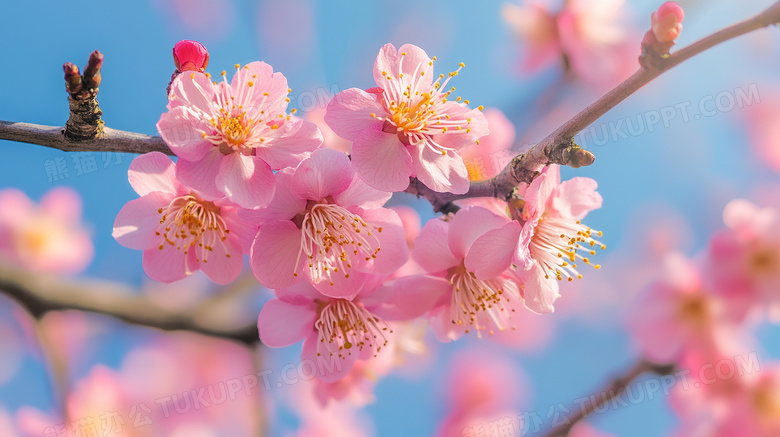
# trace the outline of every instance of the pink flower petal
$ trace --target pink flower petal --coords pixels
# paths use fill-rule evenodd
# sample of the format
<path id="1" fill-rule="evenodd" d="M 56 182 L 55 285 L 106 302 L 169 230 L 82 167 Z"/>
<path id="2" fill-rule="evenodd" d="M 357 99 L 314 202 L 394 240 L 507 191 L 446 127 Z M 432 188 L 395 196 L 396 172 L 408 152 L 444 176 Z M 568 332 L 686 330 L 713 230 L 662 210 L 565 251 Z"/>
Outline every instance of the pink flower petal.
<path id="1" fill-rule="evenodd" d="M 401 191 L 407 188 L 413 169 L 412 157 L 396 135 L 385 133 L 380 130 L 367 130 L 356 137 L 353 143 L 352 162 L 358 175 L 367 183 L 377 189 L 390 192 Z"/>
<path id="2" fill-rule="evenodd" d="M 446 114 L 452 118 L 463 119 L 471 119 L 467 129 L 455 130 L 449 130 L 445 133 L 435 134 L 434 141 L 445 147 L 457 149 L 476 144 L 476 141 L 486 136 L 490 133 L 488 126 L 488 122 L 483 112 L 477 109 L 471 109 L 464 104 L 453 101 L 447 101 L 438 111 L 442 114 Z M 476 147 L 481 147 L 484 145 L 480 144 Z"/>
<path id="3" fill-rule="evenodd" d="M 217 188 L 216 180 L 222 161 L 225 156 L 216 148 L 212 148 L 203 158 L 197 161 L 189 161 L 182 158 L 179 159 L 176 166 L 176 178 L 183 184 L 197 191 L 209 199 L 216 199 L 224 196 Z"/>
<path id="4" fill-rule="evenodd" d="M 526 220 L 531 220 L 541 217 L 546 210 L 547 204 L 555 189 L 560 183 L 560 175 L 558 165 L 549 165 L 542 169 L 539 176 L 530 184 L 526 192 L 525 198 L 526 204 L 523 213 Z"/>
<path id="5" fill-rule="evenodd" d="M 382 228 L 381 232 L 377 231 L 375 235 L 379 240 L 381 251 L 375 256 L 377 257 L 358 267 L 362 270 L 378 274 L 390 274 L 394 272 L 408 261 L 409 254 L 408 247 L 406 243 L 405 234 L 401 220 L 397 213 L 391 209 L 383 208 L 378 208 L 360 211 L 359 214 L 365 222 L 377 228 Z"/>
<path id="6" fill-rule="evenodd" d="M 306 158 L 308 153 L 320 147 L 323 141 L 322 134 L 315 124 L 292 116 L 290 120 L 284 122 L 277 131 L 279 136 L 255 148 L 256 155 L 268 163 L 273 169 L 277 170 L 288 167 L 295 167 Z"/>
<path id="7" fill-rule="evenodd" d="M 306 281 L 301 281 L 294 285 L 286 288 L 275 290 L 276 296 L 281 300 L 288 303 L 296 305 L 303 305 L 314 304 L 314 300 L 329 301 L 312 286 L 310 282 Z"/>
<path id="8" fill-rule="evenodd" d="M 275 174 L 276 182 L 276 187 L 274 196 L 268 206 L 259 210 L 250 212 L 241 212 L 242 216 L 248 217 L 252 216 L 258 221 L 292 220 L 297 214 L 305 212 L 307 201 L 298 195 L 293 186 L 293 169 L 286 169 Z"/>
<path id="9" fill-rule="evenodd" d="M 0 224 L 11 225 L 17 224 L 27 219 L 33 210 L 33 203 L 27 195 L 21 191 L 15 188 L 8 188 L 0 191 Z"/>
<path id="10" fill-rule="evenodd" d="M 468 206 L 457 212 L 451 223 L 448 238 L 450 250 L 455 257 L 459 259 L 464 259 L 468 253 L 473 243 L 482 235 L 491 230 L 500 228 L 508 222 L 508 218 L 499 216 L 484 208 L 476 206 Z"/>
<path id="11" fill-rule="evenodd" d="M 119 212 L 114 223 L 113 236 L 120 245 L 133 249 L 142 250 L 156 248 L 164 241 L 162 237 L 155 234 L 160 225 L 160 217 L 159 208 L 168 206 L 174 198 L 173 194 L 158 191 L 147 194 L 137 199 L 132 200 L 125 204 Z"/>
<path id="12" fill-rule="evenodd" d="M 185 277 L 198 270 L 199 263 L 196 259 L 196 250 L 189 250 L 186 256 L 183 250 L 177 250 L 175 247 L 165 244 L 162 249 L 155 247 L 143 251 L 143 267 L 146 274 L 152 279 L 159 282 L 168 283 L 172 283 Z"/>
<path id="13" fill-rule="evenodd" d="M 451 192 L 455 194 L 462 194 L 467 192 L 470 184 L 468 176 L 468 171 L 460 155 L 455 151 L 449 151 L 444 155 L 423 145 L 420 145 L 408 148 L 413 157 L 415 174 L 418 179 L 429 188 L 438 192 Z"/>
<path id="14" fill-rule="evenodd" d="M 242 104 L 246 110 L 248 116 L 254 119 L 261 119 L 269 115 L 273 117 L 287 109 L 287 102 L 284 98 L 289 94 L 288 82 L 284 75 L 278 72 L 274 73 L 272 67 L 264 62 L 255 61 L 248 64 L 238 70 L 234 75 L 231 82 L 231 90 L 241 90 L 243 94 L 235 95 L 236 105 Z M 248 82 L 253 82 L 253 86 L 248 86 Z M 261 111 L 266 111 L 262 115 Z"/>
<path id="15" fill-rule="evenodd" d="M 344 359 L 334 355 L 330 356 L 325 346 L 318 342 L 316 332 L 304 340 L 301 356 L 302 361 L 316 365 L 316 376 L 319 380 L 330 383 L 341 380 L 349 374 L 358 358 L 358 351 L 356 347 L 353 352 L 344 354 Z"/>
<path id="16" fill-rule="evenodd" d="M 513 220 L 501 227 L 487 232 L 476 239 L 469 250 L 465 258 L 465 268 L 474 273 L 477 278 L 485 280 L 497 277 L 510 267 L 522 226 L 518 222 Z"/>
<path id="17" fill-rule="evenodd" d="M 333 99 L 329 102 L 324 120 L 336 134 L 352 142 L 364 132 L 381 128 L 384 121 L 378 120 L 371 115 L 380 116 L 386 112 L 376 95 L 357 88 L 350 88 L 335 95 Z"/>
<path id="18" fill-rule="evenodd" d="M 212 82 L 204 73 L 193 71 L 181 74 L 176 77 L 171 85 L 171 93 L 169 105 L 171 109 L 178 107 L 186 107 L 208 117 L 203 119 L 210 119 L 214 115 L 213 112 L 217 96 L 217 92 Z"/>
<path id="19" fill-rule="evenodd" d="M 267 163 L 260 158 L 253 156 L 246 156 L 239 153 L 235 153 L 223 157 L 216 178 L 216 184 L 223 193 L 234 203 L 245 208 L 252 209 L 265 206 L 271 201 L 275 187 L 275 181 L 273 171 Z"/>
<path id="20" fill-rule="evenodd" d="M 351 300 L 360 292 L 370 275 L 366 273 L 354 270 L 348 272 L 349 278 L 340 273 L 332 275 L 330 279 L 322 278 L 313 278 L 310 269 L 304 269 L 311 282 L 315 289 L 325 296 L 338 299 L 341 298 Z"/>
<path id="21" fill-rule="evenodd" d="M 305 264 L 300 254 L 301 232 L 291 221 L 280 221 L 261 224 L 251 249 L 250 258 L 252 269 L 256 277 L 261 284 L 272 289 L 276 289 L 288 287 L 303 279 L 303 268 Z M 301 259 L 297 269 L 295 264 Z"/>
<path id="22" fill-rule="evenodd" d="M 275 348 L 288 346 L 303 340 L 312 334 L 317 316 L 313 306 L 291 304 L 277 299 L 272 299 L 265 303 L 258 317 L 258 327 L 260 339 L 264 345 Z"/>
<path id="23" fill-rule="evenodd" d="M 240 216 L 240 212 L 245 209 L 238 207 L 233 207 L 225 205 L 217 205 L 221 207 L 220 215 L 226 224 L 226 229 L 230 231 L 230 234 L 236 238 L 240 245 L 243 254 L 249 254 L 252 244 L 257 232 L 257 226 Z"/>
<path id="24" fill-rule="evenodd" d="M 194 161 L 201 159 L 208 151 L 216 147 L 210 142 L 202 137 L 203 133 L 211 134 L 215 130 L 206 120 L 211 120 L 211 115 L 200 115 L 194 112 L 190 107 L 180 106 L 170 110 L 162 115 L 156 126 L 158 132 L 166 143 L 178 157 Z"/>
<path id="25" fill-rule="evenodd" d="M 392 193 L 386 191 L 378 190 L 365 183 L 359 176 L 355 175 L 347 189 L 333 197 L 338 204 L 346 207 L 355 206 L 367 209 L 380 208 L 392 197 Z"/>
<path id="26" fill-rule="evenodd" d="M 175 171 L 176 167 L 172 160 L 167 156 L 159 152 L 152 152 L 138 156 L 134 159 L 130 165 L 128 171 L 128 178 L 131 185 L 140 197 L 152 192 L 164 192 L 176 195 L 184 194 L 181 185 L 176 179 Z"/>
<path id="27" fill-rule="evenodd" d="M 392 44 L 388 43 L 381 48 L 375 62 L 373 72 L 375 83 L 381 87 L 385 86 L 387 80 L 385 74 L 389 75 L 396 81 L 400 72 L 412 80 L 416 80 L 419 84 L 415 89 L 428 89 L 432 87 L 433 73 L 433 69 L 430 58 L 423 49 L 411 44 L 404 44 L 397 51 Z M 422 71 L 426 74 L 421 75 Z"/>
<path id="28" fill-rule="evenodd" d="M 49 215 L 65 223 L 77 224 L 80 222 L 82 211 L 82 203 L 81 198 L 76 191 L 68 187 L 58 187 L 49 191 L 41 198 L 40 203 L 41 208 Z"/>
<path id="29" fill-rule="evenodd" d="M 554 301 L 560 296 L 557 279 L 553 278 L 545 278 L 545 274 L 537 262 L 527 271 L 521 273 L 525 284 L 523 295 L 526 306 L 531 310 L 539 314 L 545 314 L 554 312 Z"/>
<path id="30" fill-rule="evenodd" d="M 448 280 L 443 278 L 424 275 L 415 275 L 401 278 L 388 282 L 371 294 L 360 299 L 366 308 L 374 314 L 386 320 L 410 320 L 421 316 L 430 311 L 445 295 L 451 291 L 452 287 Z"/>
<path id="31" fill-rule="evenodd" d="M 591 211 L 600 208 L 602 204 L 602 196 L 596 191 L 598 183 L 593 179 L 582 177 L 575 177 L 560 184 L 553 193 L 552 202 L 552 208 L 563 218 L 569 218 L 575 220 L 581 220 Z"/>
<path id="32" fill-rule="evenodd" d="M 349 186 L 354 176 L 354 172 L 347 156 L 340 152 L 330 149 L 319 149 L 311 153 L 310 158 L 300 163 L 294 173 L 293 180 L 293 187 L 298 197 L 314 200 L 319 200 L 325 197 L 341 193 Z"/>
<path id="33" fill-rule="evenodd" d="M 414 241 L 414 248 L 412 252 L 412 257 L 420 266 L 424 270 L 429 273 L 435 273 L 444 271 L 460 264 L 461 260 L 455 257 L 450 249 L 448 239 L 448 235 L 451 224 L 439 219 L 433 219 L 428 221 L 422 229 L 419 236 Z"/>
<path id="34" fill-rule="evenodd" d="M 432 330 L 437 339 L 442 342 L 449 342 L 458 340 L 464 334 L 463 330 L 454 330 L 451 315 L 451 304 L 449 301 L 444 305 L 438 307 L 432 311 L 429 318 Z"/>
<path id="35" fill-rule="evenodd" d="M 243 252 L 239 238 L 231 233 L 224 241 L 213 243 L 213 251 L 209 251 L 208 256 L 201 260 L 200 265 L 201 269 L 211 281 L 217 284 L 228 284 L 234 281 L 241 273 L 243 266 Z"/>

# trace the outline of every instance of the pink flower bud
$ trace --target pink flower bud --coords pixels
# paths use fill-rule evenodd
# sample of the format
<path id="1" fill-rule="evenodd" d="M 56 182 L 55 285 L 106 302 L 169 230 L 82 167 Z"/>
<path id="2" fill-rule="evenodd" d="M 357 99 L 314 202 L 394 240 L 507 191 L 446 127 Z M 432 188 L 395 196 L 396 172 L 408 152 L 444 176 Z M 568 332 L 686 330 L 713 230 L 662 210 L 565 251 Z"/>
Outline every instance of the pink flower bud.
<path id="1" fill-rule="evenodd" d="M 204 71 L 208 64 L 209 56 L 208 52 L 205 46 L 197 41 L 189 40 L 181 40 L 173 47 L 173 57 L 176 68 L 180 71 Z"/>
<path id="2" fill-rule="evenodd" d="M 665 43 L 672 42 L 680 35 L 682 28 L 682 22 L 684 18 L 684 12 L 681 6 L 671 0 L 661 5 L 657 11 L 652 13 L 651 20 L 652 31 L 658 42 Z"/>

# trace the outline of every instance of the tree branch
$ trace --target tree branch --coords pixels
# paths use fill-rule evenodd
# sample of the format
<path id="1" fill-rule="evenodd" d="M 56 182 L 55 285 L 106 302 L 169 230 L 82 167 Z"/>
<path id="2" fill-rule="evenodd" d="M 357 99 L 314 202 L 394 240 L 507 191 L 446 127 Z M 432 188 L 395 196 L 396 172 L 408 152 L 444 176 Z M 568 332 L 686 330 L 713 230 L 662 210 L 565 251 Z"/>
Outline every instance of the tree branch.
<path id="1" fill-rule="evenodd" d="M 68 310 L 78 310 L 106 315 L 133 324 L 155 328 L 166 331 L 184 330 L 214 337 L 231 340 L 250 346 L 260 342 L 256 324 L 244 325 L 237 325 L 232 321 L 218 322 L 204 315 L 177 313 L 160 307 L 147 298 L 124 285 L 107 281 L 93 280 L 69 280 L 61 277 L 27 272 L 20 269 L 10 269 L 5 266 L 0 266 L 0 292 L 15 300 L 36 318 L 40 318 L 49 311 Z"/>
<path id="2" fill-rule="evenodd" d="M 573 427 L 579 422 L 614 399 L 618 398 L 632 381 L 645 373 L 652 373 L 658 375 L 669 375 L 675 371 L 675 366 L 668 364 L 663 365 L 651 362 L 643 359 L 630 369 L 626 373 L 615 378 L 611 382 L 606 388 L 599 392 L 600 396 L 596 396 L 597 402 L 589 402 L 586 407 L 574 408 L 578 411 L 572 416 L 568 417 L 568 423 L 552 429 L 543 437 L 564 437 L 568 435 Z M 595 398 L 591 396 L 591 401 Z"/>
<path id="3" fill-rule="evenodd" d="M 105 127 L 101 136 L 88 140 L 71 140 L 65 137 L 63 127 L 58 127 L 0 120 L 0 139 L 35 144 L 68 152 L 88 151 L 105 152 L 119 152 L 141 154 L 156 151 L 170 155 L 174 155 L 161 137 L 148 135 L 112 129 Z"/>
<path id="4" fill-rule="evenodd" d="M 652 67 L 639 69 L 630 77 L 581 111 L 525 153 L 515 157 L 503 170 L 500 174 L 491 179 L 472 183 L 468 192 L 461 195 L 434 192 L 414 179 L 406 191 L 428 200 L 437 212 L 458 210 L 451 202 L 458 199 L 478 197 L 493 197 L 508 199 L 519 183 L 531 183 L 542 166 L 551 164 L 566 165 L 576 168 L 590 165 L 595 161 L 595 156 L 575 143 L 573 137 L 639 89 L 663 73 L 698 54 L 703 52 L 718 44 L 770 25 L 780 23 L 780 1 L 762 13 L 716 32 L 689 45 L 666 57 L 657 56 L 650 61 Z"/>
<path id="5" fill-rule="evenodd" d="M 749 19 L 718 31 L 668 56 L 650 55 L 651 59 L 644 58 L 643 63 L 647 68 L 641 68 L 630 77 L 577 114 L 537 144 L 524 153 L 515 157 L 498 176 L 485 181 L 473 182 L 466 194 L 438 193 L 426 187 L 415 178 L 411 179 L 410 184 L 405 191 L 428 200 L 437 212 L 453 212 L 459 208 L 451 202 L 458 199 L 477 197 L 493 197 L 509 199 L 514 189 L 521 183 L 531 183 L 542 166 L 551 164 L 566 165 L 576 168 L 593 164 L 595 156 L 575 143 L 573 137 L 639 89 L 666 71 L 718 44 L 772 24 L 780 23 L 780 1 L 765 11 Z M 5 121 L 0 121 L 0 139 L 31 143 L 66 151 L 108 151 L 132 153 L 143 153 L 157 151 L 171 155 L 170 149 L 161 138 L 106 128 L 103 133 L 91 140 L 75 141 L 65 138 L 63 128 Z"/>

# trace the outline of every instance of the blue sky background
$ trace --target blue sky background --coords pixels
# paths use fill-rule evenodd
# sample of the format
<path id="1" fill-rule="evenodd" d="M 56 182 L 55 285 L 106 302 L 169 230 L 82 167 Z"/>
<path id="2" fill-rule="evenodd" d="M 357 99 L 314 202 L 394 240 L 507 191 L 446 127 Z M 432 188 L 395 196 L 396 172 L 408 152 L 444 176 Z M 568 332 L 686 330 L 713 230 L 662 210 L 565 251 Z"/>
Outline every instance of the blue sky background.
<path id="1" fill-rule="evenodd" d="M 126 2 L 40 0 L 4 3 L 0 40 L 1 119 L 62 126 L 69 115 L 60 64 L 71 61 L 83 68 L 90 52 L 99 48 L 105 56 L 99 99 L 107 127 L 155 135 L 155 125 L 166 104 L 165 89 L 173 69 L 171 47 L 180 39 L 198 39 L 210 49 L 210 72 L 232 69 L 232 64 L 264 60 L 286 75 L 296 97 L 310 91 L 373 87 L 371 70 L 377 51 L 385 42 L 417 44 L 440 59 L 436 68 L 447 70 L 462 61 L 468 65 L 453 83 L 471 102 L 504 110 L 522 132 L 545 118 L 559 124 L 597 95 L 579 85 L 562 88 L 552 99 L 564 108 L 552 116 L 532 103 L 561 76 L 555 69 L 533 76 L 520 76 L 514 68 L 522 50 L 499 15 L 503 1 L 409 1 L 378 2 L 294 0 L 310 11 L 281 19 L 268 19 L 276 13 L 273 2 L 236 0 L 223 4 L 224 21 L 187 23 L 173 13 L 170 0 Z M 757 186 L 778 184 L 778 174 L 762 166 L 747 145 L 745 111 L 739 108 L 684 123 L 679 116 L 667 126 L 622 140 L 590 145 L 598 159 L 593 166 L 579 170 L 563 169 L 564 178 L 580 175 L 597 179 L 605 206 L 588 217 L 590 226 L 605 231 L 606 255 L 645 241 L 637 214 L 645 214 L 644 224 L 671 214 L 688 223 L 693 239 L 681 247 L 691 255 L 702 248 L 708 235 L 722 226 L 721 209 L 731 198 L 751 196 Z M 113 219 L 124 203 L 136 197 L 125 176 L 132 157 L 96 155 L 99 170 L 78 176 L 75 161 L 79 156 L 37 146 L 0 141 L 5 158 L 0 161 L 0 188 L 19 187 L 35 200 L 57 184 L 74 187 L 84 198 L 84 219 L 93 231 L 97 255 L 85 275 L 138 284 L 144 280 L 140 253 L 119 246 L 111 237 Z M 545 420 L 550 405 L 566 404 L 601 387 L 610 376 L 631 365 L 638 358 L 621 323 L 622 314 L 613 311 L 593 324 L 593 318 L 553 314 L 559 330 L 545 350 L 532 353 L 500 349 L 526 372 L 533 388 L 525 405 L 516 412 L 537 411 Z M 780 33 L 772 28 L 720 46 L 662 76 L 605 116 L 596 126 L 684 102 L 692 102 L 692 115 L 704 98 L 756 86 L 763 105 L 778 105 L 769 98 L 778 88 Z M 446 411 L 440 389 L 450 356 L 476 340 L 469 340 L 442 346 L 435 366 L 419 380 L 390 377 L 377 385 L 377 402 L 366 409 L 380 436 L 430 436 Z M 632 437 L 667 435 L 676 424 L 664 397 L 595 417 L 592 423 L 607 432 Z M 719 28 L 758 12 L 772 2 L 767 0 L 725 1 L 681 1 L 687 12 L 683 36 L 677 41 L 682 46 Z M 38 360 L 30 356 L 14 378 L 0 386 L 0 405 L 11 410 L 28 403 L 46 409 L 53 403 L 49 382 Z M 146 334 L 110 322 L 94 360 L 117 367 L 128 348 L 147 340 Z M 660 1 L 629 1 L 633 12 L 632 25 L 640 35 L 649 23 L 649 14 Z M 71 175 L 60 181 L 48 182 L 45 161 L 64 157 Z M 771 327 L 760 330 L 763 358 L 778 356 L 777 333 Z M 273 424 L 274 436 L 296 425 L 291 415 L 281 410 Z M 268 353 L 270 361 L 292 359 L 298 352 L 297 346 Z M 433 216 L 428 205 L 405 197 L 394 202 L 412 202 L 425 219 Z M 608 266 L 600 272 L 588 272 L 610 282 Z M 595 307 L 603 294 L 594 293 Z"/>

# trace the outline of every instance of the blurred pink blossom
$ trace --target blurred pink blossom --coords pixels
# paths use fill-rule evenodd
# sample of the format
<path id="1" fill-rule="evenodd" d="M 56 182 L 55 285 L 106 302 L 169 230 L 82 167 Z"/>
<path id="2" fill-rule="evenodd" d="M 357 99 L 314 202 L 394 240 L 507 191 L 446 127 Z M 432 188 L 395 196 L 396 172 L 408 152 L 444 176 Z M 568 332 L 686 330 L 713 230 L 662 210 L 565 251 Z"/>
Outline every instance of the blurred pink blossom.
<path id="1" fill-rule="evenodd" d="M 713 288 L 720 294 L 732 300 L 749 300 L 755 308 L 765 310 L 775 319 L 780 311 L 780 296 L 777 292 L 780 288 L 780 235 L 776 232 L 780 224 L 780 211 L 773 208 L 760 208 L 743 199 L 736 199 L 726 205 L 723 214 L 723 220 L 728 228 L 715 234 L 711 239 L 708 252 L 709 268 L 708 275 L 712 280 Z"/>
<path id="2" fill-rule="evenodd" d="M 531 0 L 522 5 L 506 4 L 502 11 L 503 17 L 526 43 L 528 51 L 524 61 L 524 69 L 533 71 L 565 58 L 569 68 L 578 76 L 589 82 L 606 86 L 610 86 L 627 77 L 637 68 L 638 40 L 632 41 L 632 36 L 620 23 L 625 14 L 624 0 L 568 0 L 560 11 L 554 13 L 546 2 Z"/>
<path id="3" fill-rule="evenodd" d="M 727 347 L 737 327 L 736 323 L 741 319 L 741 310 L 705 289 L 700 268 L 696 263 L 677 253 L 672 253 L 665 259 L 663 275 L 645 290 L 628 314 L 627 323 L 640 349 L 642 355 L 653 361 L 663 363 L 678 362 L 691 353 L 705 360 L 718 358 Z"/>
<path id="4" fill-rule="evenodd" d="M 37 206 L 23 192 L 12 188 L 0 191 L 0 258 L 26 269 L 37 272 L 66 273 L 77 273 L 86 268 L 94 256 L 94 248 L 89 234 L 81 223 L 81 197 L 73 190 L 66 187 L 58 187 L 47 192 Z"/>
<path id="5" fill-rule="evenodd" d="M 511 121 L 498 109 L 488 108 L 483 111 L 490 133 L 480 139 L 479 144 L 470 145 L 461 149 L 461 155 L 468 171 L 469 179 L 473 181 L 489 179 L 500 173 L 513 157 L 512 148 L 516 135 L 515 128 Z"/>

